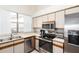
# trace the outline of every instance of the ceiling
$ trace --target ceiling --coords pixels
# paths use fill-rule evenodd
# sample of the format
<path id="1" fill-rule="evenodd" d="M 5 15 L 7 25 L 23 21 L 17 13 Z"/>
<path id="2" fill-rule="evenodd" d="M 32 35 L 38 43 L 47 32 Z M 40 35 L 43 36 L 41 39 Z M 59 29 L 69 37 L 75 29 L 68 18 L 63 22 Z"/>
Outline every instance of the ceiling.
<path id="1" fill-rule="evenodd" d="M 0 5 L 0 8 L 11 11 L 19 13 L 21 13 L 32 16 L 34 13 L 41 9 L 43 9 L 49 7 L 51 5 Z"/>
<path id="2" fill-rule="evenodd" d="M 34 15 L 36 15 L 34 16 L 43 14 L 47 13 L 59 10 L 60 9 L 62 9 L 66 7 L 70 7 L 71 6 L 63 5 L 0 5 L 0 8 L 11 11 L 19 13 L 21 13 L 32 16 Z M 40 13 L 41 13 L 42 14 L 40 14 Z"/>

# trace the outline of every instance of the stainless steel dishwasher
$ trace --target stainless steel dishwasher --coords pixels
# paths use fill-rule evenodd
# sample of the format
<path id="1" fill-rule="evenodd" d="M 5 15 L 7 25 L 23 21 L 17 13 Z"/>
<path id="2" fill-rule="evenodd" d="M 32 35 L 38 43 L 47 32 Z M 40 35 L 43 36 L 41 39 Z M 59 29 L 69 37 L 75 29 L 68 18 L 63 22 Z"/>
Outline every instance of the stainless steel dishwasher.
<path id="1" fill-rule="evenodd" d="M 31 38 L 26 38 L 28 39 L 24 39 L 24 52 L 27 53 L 31 53 L 29 52 L 33 51 L 33 44 L 32 46 L 33 42 Z"/>

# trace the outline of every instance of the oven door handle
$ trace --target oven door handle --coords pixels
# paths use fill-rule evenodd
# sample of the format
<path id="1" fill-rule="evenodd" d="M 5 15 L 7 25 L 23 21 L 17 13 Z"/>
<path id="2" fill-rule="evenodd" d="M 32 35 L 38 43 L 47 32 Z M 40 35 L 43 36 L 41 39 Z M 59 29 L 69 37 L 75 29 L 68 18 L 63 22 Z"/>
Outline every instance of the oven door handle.
<path id="1" fill-rule="evenodd" d="M 71 43 L 67 43 L 70 45 L 74 46 L 79 47 L 79 45 L 73 44 Z"/>
<path id="2" fill-rule="evenodd" d="M 39 43 L 40 47 L 46 44 L 48 42 L 43 42 L 45 43 L 40 44 Z"/>

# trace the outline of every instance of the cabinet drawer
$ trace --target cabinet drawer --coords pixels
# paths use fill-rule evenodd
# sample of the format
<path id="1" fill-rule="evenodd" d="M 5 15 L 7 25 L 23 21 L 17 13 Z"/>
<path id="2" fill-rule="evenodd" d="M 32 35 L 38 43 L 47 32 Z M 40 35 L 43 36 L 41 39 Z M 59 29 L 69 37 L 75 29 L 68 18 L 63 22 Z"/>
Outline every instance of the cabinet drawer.
<path id="1" fill-rule="evenodd" d="M 12 43 L 14 43 L 14 45 L 19 44 L 24 42 L 24 39 L 20 39 L 16 40 Z"/>
<path id="2" fill-rule="evenodd" d="M 12 41 L 0 44 L 0 49 L 5 48 L 12 46 L 13 46 L 13 41 L 11 42 Z"/>

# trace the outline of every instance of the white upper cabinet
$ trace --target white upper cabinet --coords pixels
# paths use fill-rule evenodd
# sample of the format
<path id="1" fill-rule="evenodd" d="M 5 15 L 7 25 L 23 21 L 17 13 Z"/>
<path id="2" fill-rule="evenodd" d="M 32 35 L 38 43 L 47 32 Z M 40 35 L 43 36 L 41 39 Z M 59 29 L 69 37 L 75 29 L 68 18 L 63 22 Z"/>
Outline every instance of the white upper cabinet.
<path id="1" fill-rule="evenodd" d="M 37 26 L 37 18 L 33 18 L 33 27 L 36 28 Z"/>
<path id="2" fill-rule="evenodd" d="M 38 17 L 37 20 L 37 26 L 38 28 L 42 28 L 42 17 Z"/>
<path id="3" fill-rule="evenodd" d="M 59 11 L 61 12 L 57 12 L 56 15 L 56 28 L 64 28 L 64 11 Z"/>
<path id="4" fill-rule="evenodd" d="M 48 17 L 48 21 L 55 21 L 55 13 L 51 14 L 49 14 Z"/>
<path id="5" fill-rule="evenodd" d="M 76 8 L 73 8 L 66 10 L 66 14 L 68 14 L 79 13 L 79 7 L 74 7 Z"/>
<path id="6" fill-rule="evenodd" d="M 36 28 L 41 28 L 42 26 L 42 17 L 36 17 L 38 18 L 34 18 L 33 21 L 33 27 Z"/>
<path id="7" fill-rule="evenodd" d="M 46 15 L 44 16 L 42 16 L 42 20 L 43 22 L 47 22 L 48 20 L 48 16 Z"/>

